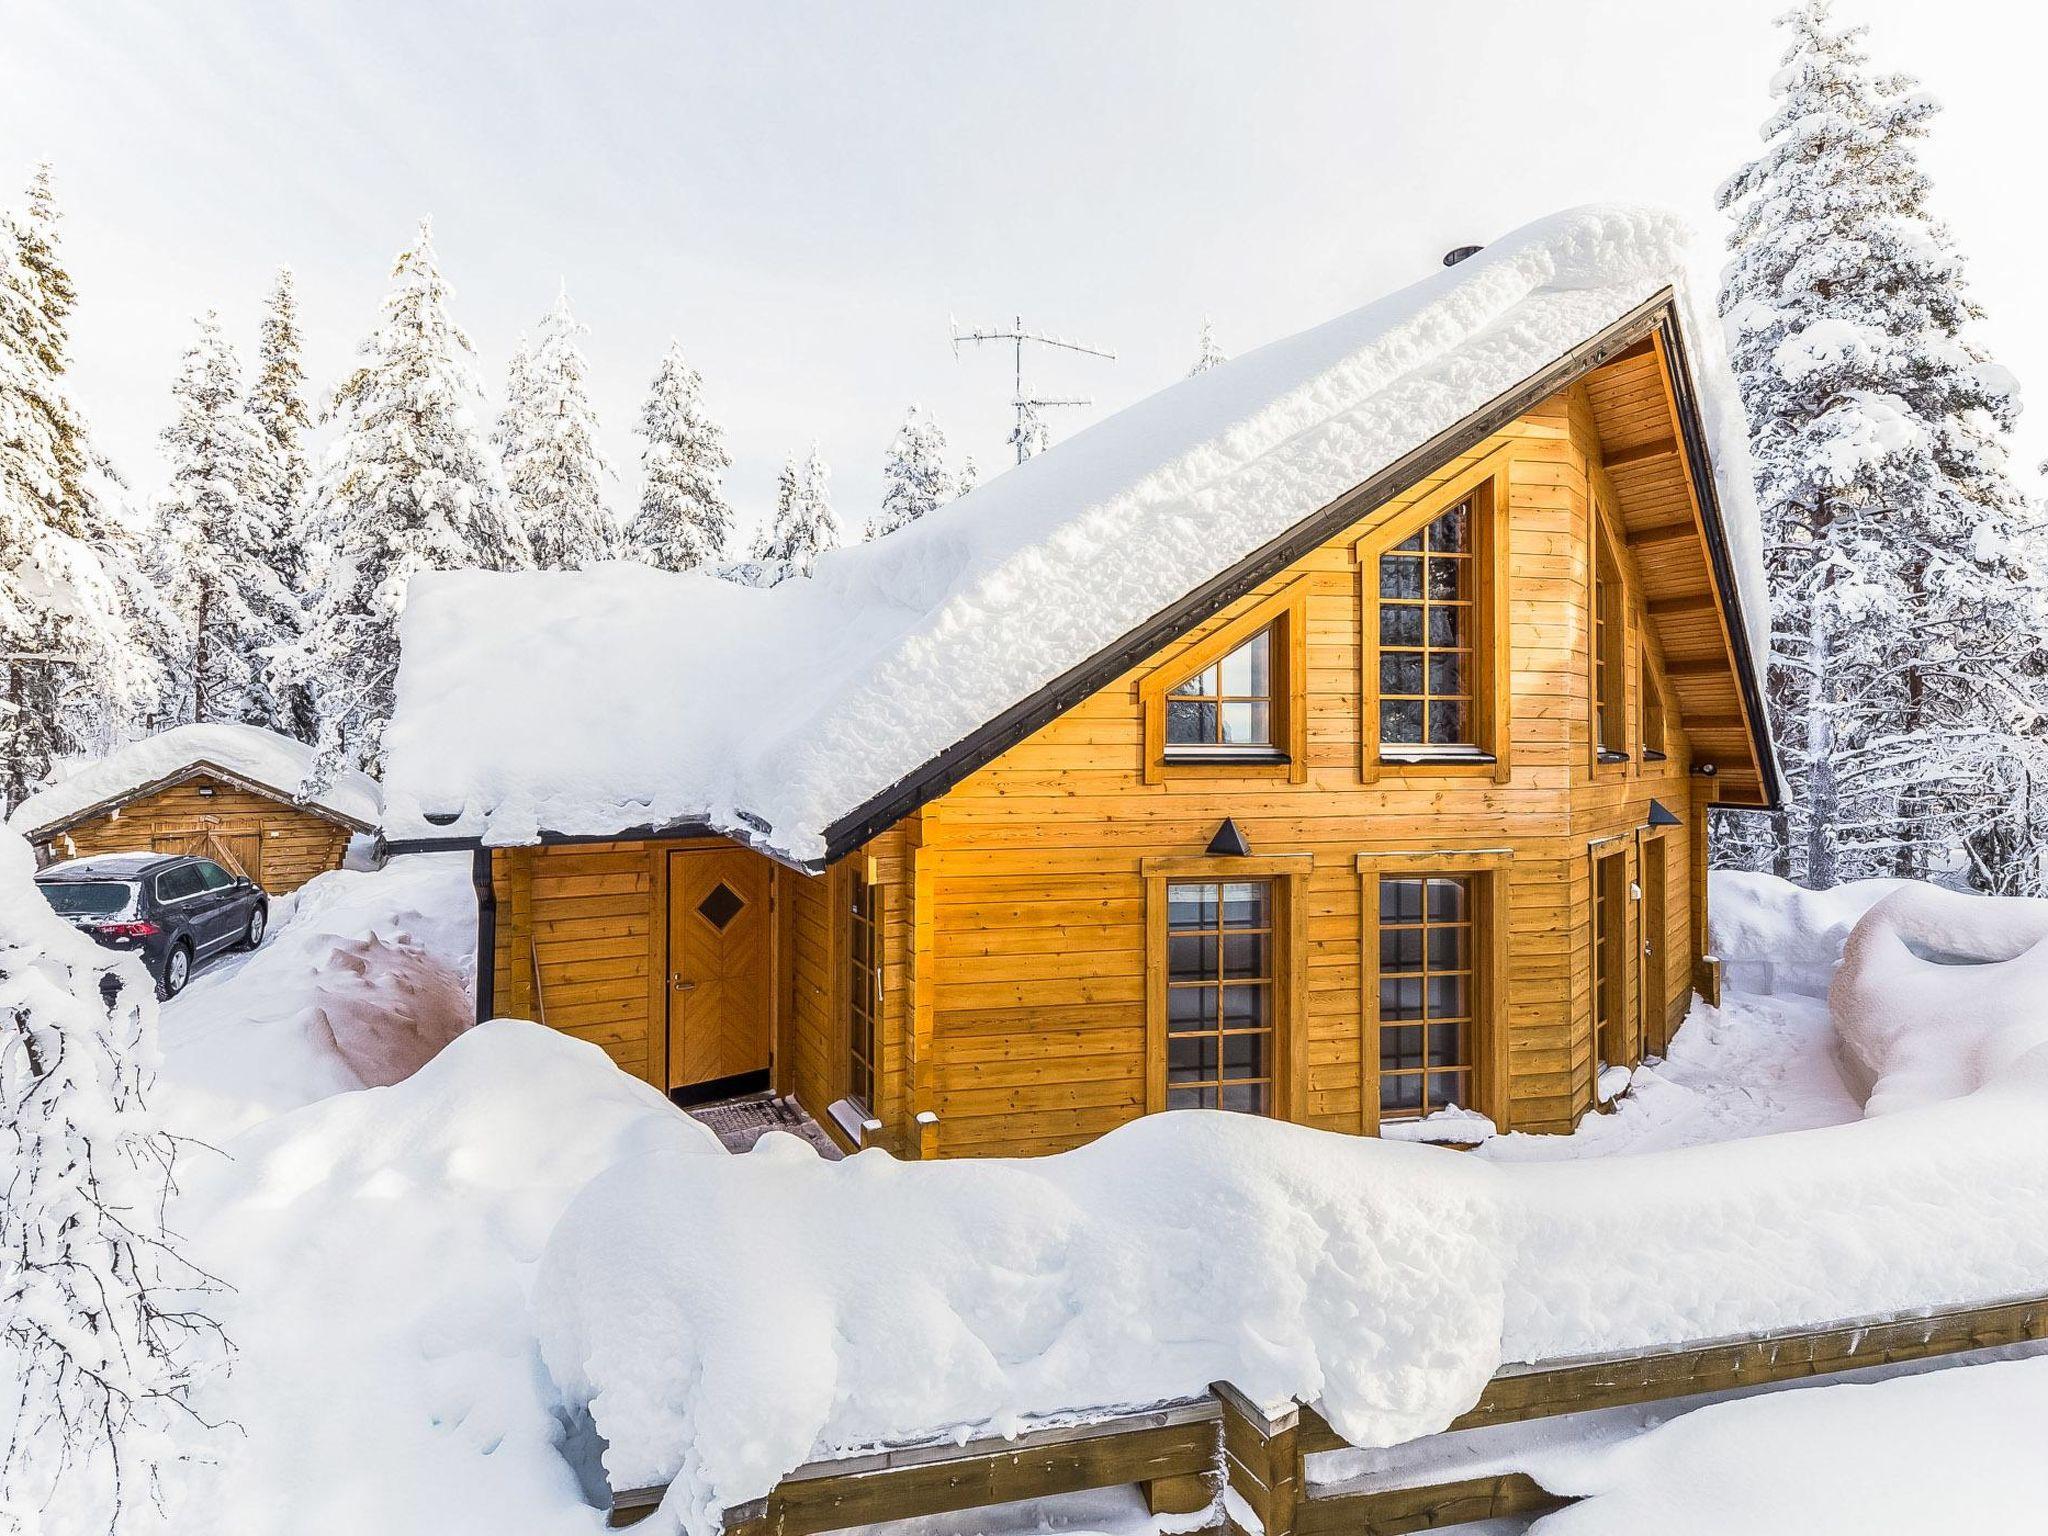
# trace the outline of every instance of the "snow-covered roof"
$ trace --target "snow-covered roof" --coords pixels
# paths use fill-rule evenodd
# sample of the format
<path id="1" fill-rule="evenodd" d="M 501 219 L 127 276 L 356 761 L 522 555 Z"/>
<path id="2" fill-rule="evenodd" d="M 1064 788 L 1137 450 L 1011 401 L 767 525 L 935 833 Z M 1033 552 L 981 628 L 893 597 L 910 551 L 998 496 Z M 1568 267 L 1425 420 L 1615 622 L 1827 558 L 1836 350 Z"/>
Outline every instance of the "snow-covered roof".
<path id="1" fill-rule="evenodd" d="M 764 590 L 622 564 L 571 572 L 457 573 L 416 577 L 404 613 L 396 711 L 386 735 L 385 832 L 394 839 L 443 838 L 509 843 L 699 821 L 798 860 L 819 859 L 832 824 L 1376 474 L 1512 391 L 1669 288 L 1679 296 L 1752 653 L 1761 656 L 1765 609 L 1742 419 L 1714 329 L 1686 298 L 1690 230 L 1678 216 L 1655 210 L 1589 206 L 1543 219 L 1400 292 L 1176 384 L 1109 418 L 891 536 L 822 557 L 813 577 Z"/>
<path id="2" fill-rule="evenodd" d="M 230 723 L 181 725 L 129 744 L 80 767 L 56 783 L 25 798 L 8 817 L 9 826 L 31 840 L 69 824 L 98 805 L 126 800 L 209 767 L 365 830 L 377 827 L 381 796 L 376 782 L 360 772 L 342 770 L 332 783 L 310 795 L 302 792 L 313 767 L 314 751 L 302 742 L 253 725 Z"/>

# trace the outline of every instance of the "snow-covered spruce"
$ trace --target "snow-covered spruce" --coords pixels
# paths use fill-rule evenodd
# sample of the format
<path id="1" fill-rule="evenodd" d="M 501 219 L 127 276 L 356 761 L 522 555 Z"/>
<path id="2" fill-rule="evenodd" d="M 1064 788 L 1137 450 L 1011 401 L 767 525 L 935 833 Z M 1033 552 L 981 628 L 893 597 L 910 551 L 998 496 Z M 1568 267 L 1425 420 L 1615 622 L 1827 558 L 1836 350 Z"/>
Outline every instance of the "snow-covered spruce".
<path id="1" fill-rule="evenodd" d="M 280 539 L 273 506 L 255 493 L 264 441 L 241 396 L 239 362 L 211 310 L 198 320 L 198 336 L 185 353 L 171 391 L 177 415 L 162 434 L 170 469 L 169 485 L 157 504 L 162 584 L 184 623 L 189 644 L 180 673 L 190 680 L 182 718 L 199 723 L 230 721 L 270 727 L 277 715 L 264 675 L 272 651 L 296 638 L 301 617 L 296 593 L 287 587 L 271 563 Z"/>
<path id="2" fill-rule="evenodd" d="M 2014 381 L 1963 336 L 1979 312 L 1966 293 L 1961 257 L 1928 207 L 1930 184 L 1917 155 L 1938 105 L 1902 76 L 1873 76 L 1857 29 L 1832 25 L 1826 0 L 1810 0 L 1782 19 L 1791 31 L 1762 153 L 1722 187 L 1720 201 L 1736 218 L 1721 302 L 1749 424 L 1773 598 L 1768 694 L 1788 787 L 1786 810 L 1771 818 L 1721 817 L 1722 857 L 1822 887 L 1868 875 L 1917 875 L 1964 859 L 1976 884 L 1999 893 L 2048 890 L 2041 849 L 2048 844 L 2048 695 L 2043 686 L 2043 585 L 2034 520 L 2008 478 L 2005 436 L 2017 412 Z"/>
<path id="3" fill-rule="evenodd" d="M 1194 377 L 1215 367 L 1228 360 L 1215 341 L 1212 322 L 1205 317 L 1201 328 L 1198 346 L 1198 356 L 1188 372 L 1188 377 Z"/>
<path id="4" fill-rule="evenodd" d="M 38 169 L 22 210 L 0 210 L 0 800 L 12 803 L 45 775 L 55 757 L 100 748 L 158 702 L 165 680 L 156 647 L 136 643 L 139 620 L 152 609 L 135 539 L 101 503 L 88 427 L 67 393 L 68 322 L 76 294 L 60 255 L 57 210 L 49 167 Z"/>
<path id="5" fill-rule="evenodd" d="M 41 1511 L 63 1510 L 67 1529 L 126 1529 L 147 1513 L 167 1465 L 193 1452 L 201 1427 L 186 1405 L 199 1373 L 223 1356 L 221 1334 L 202 1309 L 209 1284 L 171 1250 L 163 1225 L 173 1148 L 144 1103 L 156 1059 L 156 1004 L 150 980 L 133 957 L 112 957 L 52 913 L 33 883 L 30 851 L 17 835 L 0 829 L 0 1104 L 0 1185 L 0 1380 L 0 1524 L 35 1526 Z"/>
<path id="6" fill-rule="evenodd" d="M 311 422 L 304 395 L 305 379 L 293 273 L 288 266 L 277 269 L 260 324 L 255 376 L 247 393 L 247 411 L 258 432 L 247 493 L 263 510 L 262 525 L 269 538 L 263 559 L 275 577 L 281 617 L 294 641 L 305 631 L 310 568 L 308 495 L 311 470 L 303 441 Z M 263 684 L 271 728 L 311 741 L 318 726 L 309 692 L 281 679 L 274 656 L 267 659 Z"/>
<path id="7" fill-rule="evenodd" d="M 774 585 L 791 578 L 809 576 L 819 556 L 843 544 L 842 527 L 829 497 L 829 471 L 815 441 L 800 466 L 795 460 L 786 460 L 778 480 L 777 500 L 773 520 L 752 554 L 756 570 L 753 585 Z"/>
<path id="8" fill-rule="evenodd" d="M 309 689 L 317 707 L 322 762 L 374 770 L 380 759 L 398 661 L 397 621 L 412 577 L 425 570 L 514 569 L 531 563 L 525 537 L 506 512 L 504 489 L 474 419 L 481 392 L 472 367 L 470 344 L 447 314 L 448 287 L 436 263 L 429 223 L 423 219 L 415 241 L 398 255 L 382 319 L 360 348 L 362 361 L 336 392 L 339 433 L 324 459 L 313 496 L 328 564 L 307 632 L 280 672 L 286 682 Z"/>
<path id="9" fill-rule="evenodd" d="M 884 490 L 880 511 L 869 523 L 866 536 L 872 539 L 894 532 L 930 512 L 956 495 L 958 483 L 951 477 L 945 463 L 946 439 L 938 424 L 918 404 L 912 404 L 891 443 L 884 462 Z"/>
<path id="10" fill-rule="evenodd" d="M 615 557 L 619 540 L 617 527 L 603 503 L 602 483 L 614 473 L 598 444 L 598 423 L 588 392 L 588 365 L 576 342 L 587 329 L 575 320 L 564 288 L 540 325 L 537 344 L 529 349 L 522 337 L 508 373 L 507 399 L 496 434 L 513 518 L 523 532 L 534 565 L 544 569 L 573 569 Z"/>
<path id="11" fill-rule="evenodd" d="M 663 570 L 682 572 L 721 561 L 732 536 L 733 514 L 723 495 L 721 477 L 732 465 L 721 430 L 711 418 L 703 402 L 701 376 L 685 360 L 678 343 L 672 340 L 665 352 L 634 430 L 647 441 L 640 455 L 644 476 L 640 505 L 626 532 L 627 549 L 634 557 Z"/>

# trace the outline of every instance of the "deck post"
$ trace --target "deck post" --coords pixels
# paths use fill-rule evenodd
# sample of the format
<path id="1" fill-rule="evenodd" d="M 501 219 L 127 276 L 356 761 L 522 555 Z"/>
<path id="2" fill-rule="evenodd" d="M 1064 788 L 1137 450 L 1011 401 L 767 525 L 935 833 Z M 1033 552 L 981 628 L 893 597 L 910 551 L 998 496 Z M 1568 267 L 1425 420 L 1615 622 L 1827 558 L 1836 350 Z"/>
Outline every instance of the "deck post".
<path id="1" fill-rule="evenodd" d="M 1268 1412 L 1227 1383 L 1215 1383 L 1211 1389 L 1221 1405 L 1225 1471 L 1229 1485 L 1261 1521 L 1265 1536 L 1294 1536 L 1296 1514 L 1304 1479 L 1299 1406 L 1291 1406 L 1277 1415 Z M 1233 1523 L 1233 1536 L 1244 1536 Z"/>

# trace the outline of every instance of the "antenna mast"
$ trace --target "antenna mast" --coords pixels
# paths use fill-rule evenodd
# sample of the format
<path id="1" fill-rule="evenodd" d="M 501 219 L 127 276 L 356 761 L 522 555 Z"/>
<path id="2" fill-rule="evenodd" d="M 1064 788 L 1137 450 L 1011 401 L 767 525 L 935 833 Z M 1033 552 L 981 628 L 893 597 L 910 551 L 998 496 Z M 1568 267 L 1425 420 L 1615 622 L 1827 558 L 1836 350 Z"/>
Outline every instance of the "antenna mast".
<path id="1" fill-rule="evenodd" d="M 1020 316 L 1016 316 L 1009 329 L 985 328 L 964 332 L 949 318 L 954 352 L 957 360 L 961 343 L 1008 342 L 1013 346 L 1014 391 L 1012 404 L 1017 417 L 1012 437 L 1019 465 L 1030 456 L 1044 429 L 1038 410 L 1042 408 L 1087 406 L 1093 403 L 1089 397 L 1035 397 L 1026 393 L 1023 375 L 1024 349 L 1027 343 L 1085 354 L 1114 361 L 1115 352 L 1040 332 L 1027 331 Z"/>

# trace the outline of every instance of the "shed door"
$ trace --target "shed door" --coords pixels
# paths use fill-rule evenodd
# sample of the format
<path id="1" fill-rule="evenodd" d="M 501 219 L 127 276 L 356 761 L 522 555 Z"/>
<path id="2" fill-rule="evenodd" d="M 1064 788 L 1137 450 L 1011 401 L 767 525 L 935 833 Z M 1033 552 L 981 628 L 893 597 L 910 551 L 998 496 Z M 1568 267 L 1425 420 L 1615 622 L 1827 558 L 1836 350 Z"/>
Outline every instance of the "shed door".
<path id="1" fill-rule="evenodd" d="M 232 873 L 245 876 L 258 884 L 262 883 L 261 857 L 263 840 L 260 832 L 225 831 L 217 827 L 160 828 L 151 837 L 152 851 L 162 853 L 189 854 L 212 859 L 220 863 Z"/>
<path id="2" fill-rule="evenodd" d="M 1671 1030 L 1667 997 L 1668 975 L 1665 956 L 1668 940 L 1666 846 L 1663 837 L 1644 837 L 1641 842 L 1640 870 L 1643 895 L 1640 926 L 1642 953 L 1640 1004 L 1643 1052 L 1662 1056 L 1668 1049 Z"/>
<path id="3" fill-rule="evenodd" d="M 668 1089 L 690 1088 L 766 1072 L 769 1065 L 771 974 L 771 933 L 768 863 L 757 854 L 741 849 L 672 850 L 668 856 Z"/>

